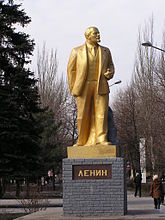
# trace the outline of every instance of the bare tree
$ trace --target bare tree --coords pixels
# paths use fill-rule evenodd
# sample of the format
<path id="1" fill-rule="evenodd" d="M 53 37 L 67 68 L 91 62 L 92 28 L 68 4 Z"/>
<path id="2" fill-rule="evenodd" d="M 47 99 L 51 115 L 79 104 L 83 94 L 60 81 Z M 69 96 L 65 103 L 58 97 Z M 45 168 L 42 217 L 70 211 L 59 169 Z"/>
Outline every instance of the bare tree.
<path id="1" fill-rule="evenodd" d="M 77 137 L 76 117 L 77 113 L 75 102 L 75 100 L 71 97 L 69 93 L 68 84 L 62 74 L 59 78 L 57 74 L 58 72 L 57 51 L 52 49 L 50 52 L 46 49 L 46 45 L 44 44 L 41 53 L 39 50 L 38 53 L 37 66 L 38 82 L 39 92 L 41 99 L 41 104 L 43 108 L 47 107 L 53 112 L 54 116 L 54 122 L 57 127 L 56 134 L 52 138 L 53 143 L 60 143 L 65 148 L 66 146 L 74 143 Z"/>
<path id="2" fill-rule="evenodd" d="M 46 107 L 48 106 L 53 109 L 54 102 L 56 94 L 57 91 L 58 93 L 58 88 L 60 88 L 60 84 L 64 82 L 61 81 L 61 79 L 59 84 L 59 82 L 57 80 L 57 71 L 58 67 L 57 58 L 57 51 L 53 51 L 52 49 L 49 56 L 49 52 L 46 50 L 46 46 L 44 43 L 42 50 L 42 52 L 38 51 L 37 64 L 38 84 L 39 91 L 41 102 L 42 107 Z"/>
<path id="3" fill-rule="evenodd" d="M 140 162 L 139 141 L 139 136 L 137 126 L 137 113 L 138 115 L 137 101 L 136 94 L 133 85 L 129 86 L 118 94 L 118 99 L 114 102 L 113 106 L 115 119 L 117 125 L 118 131 L 118 137 L 120 141 L 122 148 L 122 153 L 124 158 L 130 162 L 134 170 L 140 171 Z"/>
<path id="4" fill-rule="evenodd" d="M 135 62 L 134 68 L 133 77 L 129 86 L 123 91 L 118 94 L 118 99 L 114 103 L 115 115 L 117 123 L 119 137 L 125 157 L 131 162 L 133 167 L 138 167 L 135 161 L 139 161 L 139 151 L 138 144 L 141 138 L 145 138 L 146 142 L 146 147 L 147 167 L 148 171 L 153 172 L 165 172 L 165 166 L 163 162 L 165 158 L 165 149 L 164 145 L 165 137 L 165 131 L 164 127 L 165 121 L 165 69 L 164 55 L 162 52 L 160 55 L 152 48 L 145 48 L 141 46 L 142 42 L 148 41 L 148 40 L 154 44 L 154 27 L 153 18 L 151 18 L 147 24 L 146 22 L 145 28 L 139 31 L 137 52 Z"/>
<path id="5" fill-rule="evenodd" d="M 157 109 L 158 105 L 157 102 L 158 88 L 155 82 L 155 77 L 156 59 L 156 55 L 154 50 L 147 48 L 143 48 L 141 45 L 142 42 L 149 40 L 153 43 L 153 17 L 149 22 L 149 24 L 146 24 L 145 29 L 141 32 L 139 32 L 138 45 L 138 49 L 137 56 L 135 64 L 134 81 L 136 86 L 137 92 L 139 99 L 139 103 L 141 107 L 140 116 L 139 127 L 141 127 L 141 131 L 140 135 L 145 138 L 146 138 L 146 145 L 148 154 L 151 158 L 152 170 L 155 171 L 156 167 L 156 151 L 157 133 L 155 127 L 155 126 L 157 122 Z"/>

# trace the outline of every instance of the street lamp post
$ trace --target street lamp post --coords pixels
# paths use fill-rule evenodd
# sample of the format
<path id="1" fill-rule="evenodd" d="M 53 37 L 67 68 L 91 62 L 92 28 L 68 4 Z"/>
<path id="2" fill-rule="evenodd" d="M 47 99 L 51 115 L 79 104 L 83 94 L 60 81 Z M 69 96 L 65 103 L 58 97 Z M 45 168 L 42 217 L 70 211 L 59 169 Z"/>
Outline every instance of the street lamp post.
<path id="1" fill-rule="evenodd" d="M 109 86 L 110 87 L 114 85 L 119 84 L 123 81 L 119 80 Z"/>
<path id="2" fill-rule="evenodd" d="M 157 47 L 153 45 L 152 44 L 152 43 L 148 41 L 143 43 L 142 42 L 142 46 L 155 48 L 155 49 L 159 50 L 163 52 L 165 52 L 165 50 Z"/>

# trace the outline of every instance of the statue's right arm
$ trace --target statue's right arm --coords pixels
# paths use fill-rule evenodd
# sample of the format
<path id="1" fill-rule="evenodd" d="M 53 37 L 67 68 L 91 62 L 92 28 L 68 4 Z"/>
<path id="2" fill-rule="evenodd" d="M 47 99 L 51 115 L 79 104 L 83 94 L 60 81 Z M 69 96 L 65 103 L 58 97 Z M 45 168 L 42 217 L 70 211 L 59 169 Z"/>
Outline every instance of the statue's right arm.
<path id="1" fill-rule="evenodd" d="M 76 76 L 76 64 L 77 54 L 75 49 L 73 49 L 70 55 L 70 56 L 67 68 L 68 83 L 69 85 L 70 93 L 72 93 L 72 90 L 75 82 Z"/>

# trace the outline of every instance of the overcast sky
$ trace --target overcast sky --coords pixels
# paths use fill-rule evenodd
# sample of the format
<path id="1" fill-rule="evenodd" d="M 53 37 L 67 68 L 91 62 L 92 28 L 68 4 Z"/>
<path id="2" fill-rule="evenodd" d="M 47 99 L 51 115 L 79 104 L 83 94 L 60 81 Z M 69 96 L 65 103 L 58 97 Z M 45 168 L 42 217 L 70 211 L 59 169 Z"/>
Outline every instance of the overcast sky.
<path id="1" fill-rule="evenodd" d="M 36 44 L 35 55 L 38 47 L 41 49 L 45 41 L 48 49 L 57 49 L 57 53 L 59 65 L 58 72 L 59 75 L 63 73 L 66 75 L 67 62 L 72 48 L 83 44 L 85 41 L 84 33 L 86 28 L 90 26 L 95 26 L 99 29 L 101 37 L 101 45 L 108 47 L 111 51 L 116 70 L 114 78 L 108 83 L 113 84 L 116 80 L 121 79 L 122 83 L 111 88 L 111 94 L 112 100 L 117 89 L 126 86 L 130 81 L 133 69 L 137 45 L 138 31 L 139 27 L 144 26 L 145 22 L 149 20 L 153 14 L 154 20 L 154 26 L 155 42 L 159 47 L 162 42 L 162 33 L 165 28 L 165 0 L 23 0 L 23 7 L 25 11 L 33 20 L 26 30 L 35 41 Z M 36 66 L 36 59 L 34 56 L 32 69 L 35 70 Z"/>

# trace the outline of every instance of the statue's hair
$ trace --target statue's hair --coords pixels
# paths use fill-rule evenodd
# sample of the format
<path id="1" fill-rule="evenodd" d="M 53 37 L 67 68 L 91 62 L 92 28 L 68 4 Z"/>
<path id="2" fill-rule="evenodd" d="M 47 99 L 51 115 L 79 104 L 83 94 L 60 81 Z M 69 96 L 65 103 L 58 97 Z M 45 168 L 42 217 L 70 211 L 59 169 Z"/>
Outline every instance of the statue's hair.
<path id="1" fill-rule="evenodd" d="M 88 27 L 85 32 L 85 34 L 86 40 L 88 38 L 93 29 L 99 29 L 97 27 L 91 26 L 93 27 Z"/>

